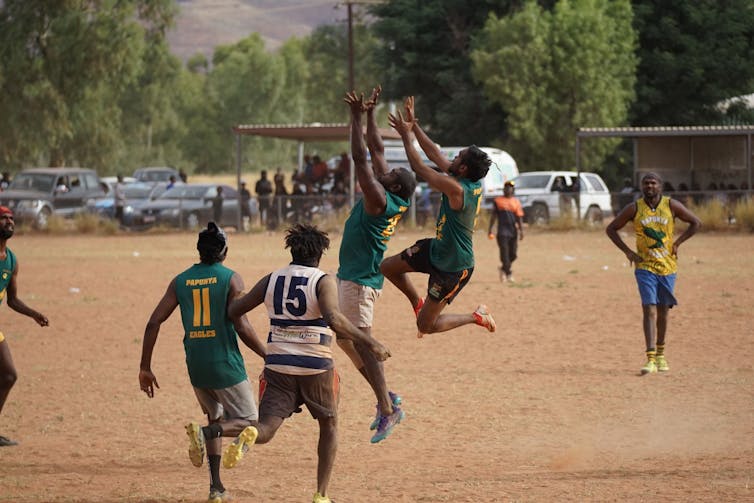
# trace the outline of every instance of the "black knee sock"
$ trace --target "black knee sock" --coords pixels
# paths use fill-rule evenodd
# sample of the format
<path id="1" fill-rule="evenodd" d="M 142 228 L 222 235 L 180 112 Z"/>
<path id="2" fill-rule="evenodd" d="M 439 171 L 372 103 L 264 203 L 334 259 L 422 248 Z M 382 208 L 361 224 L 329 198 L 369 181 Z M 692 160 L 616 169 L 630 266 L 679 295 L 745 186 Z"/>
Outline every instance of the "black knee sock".
<path id="1" fill-rule="evenodd" d="M 202 427 L 202 431 L 206 439 L 210 439 L 217 438 L 221 437 L 223 433 L 223 427 L 218 423 L 213 423 L 206 426 Z"/>
<path id="2" fill-rule="evenodd" d="M 210 473 L 210 487 L 220 491 L 224 491 L 224 487 L 220 479 L 220 473 L 221 455 L 208 455 L 208 461 Z"/>

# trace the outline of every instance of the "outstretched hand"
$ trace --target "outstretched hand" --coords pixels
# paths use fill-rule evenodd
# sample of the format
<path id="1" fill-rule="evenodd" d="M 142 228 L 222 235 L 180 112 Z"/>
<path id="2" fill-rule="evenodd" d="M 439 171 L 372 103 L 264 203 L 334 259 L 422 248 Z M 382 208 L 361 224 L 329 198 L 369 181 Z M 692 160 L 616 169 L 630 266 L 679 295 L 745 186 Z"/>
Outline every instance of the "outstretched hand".
<path id="1" fill-rule="evenodd" d="M 363 93 L 357 96 L 356 91 L 351 91 L 346 93 L 344 100 L 349 106 L 351 110 L 351 114 L 354 116 L 359 116 L 363 112 L 365 108 L 364 101 L 364 97 Z"/>
<path id="2" fill-rule="evenodd" d="M 412 128 L 412 124 L 405 120 L 401 112 L 397 112 L 396 116 L 390 113 L 388 115 L 388 121 L 391 127 L 393 127 L 402 137 L 410 133 Z"/>
<path id="3" fill-rule="evenodd" d="M 412 125 L 416 122 L 414 103 L 415 101 L 413 96 L 410 96 L 405 99 L 404 103 L 404 107 L 406 115 L 405 120 Z"/>
<path id="4" fill-rule="evenodd" d="M 364 103 L 364 107 L 366 111 L 373 111 L 376 106 L 378 102 L 379 97 L 381 93 L 381 85 L 378 84 L 372 91 L 372 94 L 368 100 Z"/>

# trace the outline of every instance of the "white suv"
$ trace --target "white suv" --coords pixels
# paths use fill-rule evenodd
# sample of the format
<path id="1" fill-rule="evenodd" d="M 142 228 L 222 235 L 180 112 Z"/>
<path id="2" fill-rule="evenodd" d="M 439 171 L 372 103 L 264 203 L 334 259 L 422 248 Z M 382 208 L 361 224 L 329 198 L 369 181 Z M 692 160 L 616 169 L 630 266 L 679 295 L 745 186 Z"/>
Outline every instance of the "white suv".
<path id="1" fill-rule="evenodd" d="M 595 173 L 585 172 L 578 173 L 569 171 L 538 171 L 522 173 L 514 179 L 515 185 L 515 196 L 520 200 L 529 223 L 542 224 L 549 222 L 550 218 L 557 218 L 566 214 L 576 215 L 576 207 L 580 208 L 579 218 L 594 223 L 601 222 L 604 216 L 612 213 L 610 192 L 601 177 Z"/>

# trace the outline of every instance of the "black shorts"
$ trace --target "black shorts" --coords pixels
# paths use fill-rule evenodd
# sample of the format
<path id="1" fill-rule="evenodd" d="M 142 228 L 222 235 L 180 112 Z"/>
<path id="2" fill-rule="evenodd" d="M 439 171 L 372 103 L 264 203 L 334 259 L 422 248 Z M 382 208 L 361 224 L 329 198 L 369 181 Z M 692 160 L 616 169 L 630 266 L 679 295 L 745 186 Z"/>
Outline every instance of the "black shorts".
<path id="1" fill-rule="evenodd" d="M 300 411 L 300 405 L 305 405 L 315 419 L 337 417 L 340 378 L 334 368 L 325 372 L 313 375 L 294 375 L 281 373 L 265 368 L 260 380 L 259 401 L 259 414 L 260 418 L 267 415 L 284 418 L 290 417 L 294 412 Z"/>
<path id="2" fill-rule="evenodd" d="M 441 271 L 432 264 L 430 258 L 430 251 L 431 239 L 427 238 L 418 241 L 412 246 L 401 253 L 401 258 L 409 264 L 415 271 L 429 274 L 428 287 L 428 296 L 436 301 L 450 303 L 466 285 L 472 276 L 474 268 L 464 269 L 460 271 L 452 272 Z"/>

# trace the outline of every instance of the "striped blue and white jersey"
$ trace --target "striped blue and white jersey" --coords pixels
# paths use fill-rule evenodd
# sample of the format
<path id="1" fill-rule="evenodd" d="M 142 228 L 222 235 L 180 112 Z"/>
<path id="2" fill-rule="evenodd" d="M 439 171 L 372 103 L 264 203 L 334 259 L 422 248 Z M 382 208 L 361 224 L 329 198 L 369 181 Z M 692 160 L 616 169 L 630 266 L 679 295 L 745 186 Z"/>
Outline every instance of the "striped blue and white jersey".
<path id="1" fill-rule="evenodd" d="M 267 354 L 265 360 L 265 367 L 280 373 L 299 375 L 311 375 L 321 373 L 333 368 L 332 348 L 333 332 L 322 317 L 317 296 L 317 286 L 320 279 L 325 275 L 324 271 L 314 267 L 291 264 L 286 267 L 271 273 L 264 300 L 270 320 L 270 330 L 267 342 Z"/>

